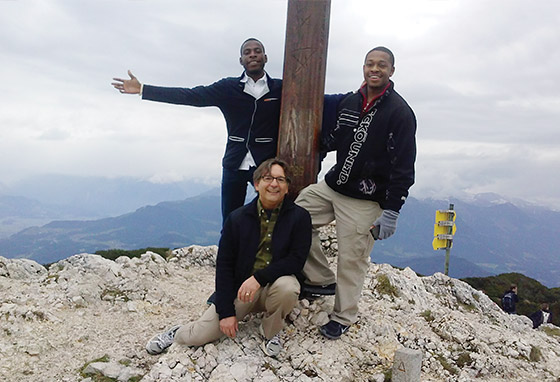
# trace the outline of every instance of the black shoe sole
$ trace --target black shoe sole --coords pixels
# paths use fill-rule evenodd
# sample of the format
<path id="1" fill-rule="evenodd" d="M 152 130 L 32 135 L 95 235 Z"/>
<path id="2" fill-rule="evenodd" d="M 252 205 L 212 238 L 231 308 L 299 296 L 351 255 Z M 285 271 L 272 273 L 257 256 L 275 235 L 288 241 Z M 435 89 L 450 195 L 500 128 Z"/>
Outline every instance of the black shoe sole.
<path id="1" fill-rule="evenodd" d="M 319 298 L 324 297 L 324 295 L 314 294 L 306 292 L 301 292 L 298 298 L 298 300 L 308 299 L 306 300 L 313 301 Z"/>
<path id="2" fill-rule="evenodd" d="M 317 295 L 321 296 L 326 295 L 335 295 L 336 291 L 336 288 L 328 289 L 318 286 L 307 286 L 307 285 L 303 287 L 303 292 L 312 295 Z"/>

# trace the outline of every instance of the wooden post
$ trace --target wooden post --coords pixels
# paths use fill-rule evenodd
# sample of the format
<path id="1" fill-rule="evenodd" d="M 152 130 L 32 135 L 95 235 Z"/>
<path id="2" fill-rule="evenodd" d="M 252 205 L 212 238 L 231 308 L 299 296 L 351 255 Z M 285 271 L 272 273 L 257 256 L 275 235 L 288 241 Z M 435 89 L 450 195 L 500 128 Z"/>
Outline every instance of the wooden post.
<path id="1" fill-rule="evenodd" d="M 294 176 L 290 188 L 290 196 L 293 200 L 302 188 L 316 181 L 319 161 L 318 150 L 323 108 L 330 10 L 330 0 L 289 0 L 288 7 L 284 61 L 282 101 L 278 146 L 278 156 L 288 162 Z"/>

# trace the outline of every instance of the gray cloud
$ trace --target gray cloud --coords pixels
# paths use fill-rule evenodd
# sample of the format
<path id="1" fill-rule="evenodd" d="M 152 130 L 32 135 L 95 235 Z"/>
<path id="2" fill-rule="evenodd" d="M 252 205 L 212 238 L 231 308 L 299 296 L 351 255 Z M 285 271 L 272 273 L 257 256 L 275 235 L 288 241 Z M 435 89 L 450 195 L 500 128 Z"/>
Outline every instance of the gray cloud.
<path id="1" fill-rule="evenodd" d="M 161 181 L 183 177 L 203 177 L 218 180 L 225 139 L 225 126 L 218 111 L 211 109 L 200 109 L 144 102 L 133 96 L 122 96 L 109 86 L 112 76 L 124 77 L 130 68 L 142 82 L 171 86 L 192 86 L 210 83 L 222 77 L 241 74 L 238 60 L 240 43 L 249 36 L 260 38 L 265 44 L 269 61 L 266 68 L 272 76 L 281 77 L 287 1 L 145 1 L 117 0 L 113 2 L 56 0 L 48 1 L 0 1 L 0 81 L 4 86 L 0 98 L 0 150 L 11 162 L 0 162 L 0 177 L 5 182 L 36 174 L 54 172 L 114 176 L 128 175 Z M 395 88 L 410 102 L 418 118 L 418 140 L 417 181 L 411 192 L 414 196 L 457 195 L 478 192 L 493 192 L 560 207 L 559 148 L 560 93 L 558 89 L 560 60 L 558 51 L 560 3 L 513 0 L 466 0 L 450 2 L 424 0 L 377 3 L 363 0 L 332 1 L 326 88 L 328 92 L 345 92 L 357 88 L 362 80 L 361 68 L 365 52 L 375 45 L 388 45 L 396 54 Z"/>

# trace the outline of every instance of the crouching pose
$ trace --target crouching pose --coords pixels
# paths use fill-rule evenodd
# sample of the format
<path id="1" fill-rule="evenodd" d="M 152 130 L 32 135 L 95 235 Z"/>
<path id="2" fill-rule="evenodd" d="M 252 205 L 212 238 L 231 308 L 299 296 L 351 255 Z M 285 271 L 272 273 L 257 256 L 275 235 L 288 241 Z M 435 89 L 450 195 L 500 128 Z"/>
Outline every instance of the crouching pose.
<path id="1" fill-rule="evenodd" d="M 295 275 L 303 269 L 311 244 L 311 218 L 307 211 L 286 198 L 290 181 L 287 163 L 274 157 L 265 161 L 254 172 L 253 180 L 258 196 L 253 201 L 231 213 L 225 222 L 219 244 L 216 271 L 216 292 L 215 301 L 198 320 L 182 326 L 175 326 L 151 339 L 146 347 L 149 354 L 160 354 L 173 343 L 189 346 L 199 346 L 216 340 L 225 335 L 234 339 L 238 330 L 238 322 L 251 312 L 265 312 L 259 329 L 263 337 L 262 349 L 268 356 L 276 356 L 282 350 L 278 335 L 283 327 L 285 318 L 297 303 L 300 290 L 300 285 Z"/>

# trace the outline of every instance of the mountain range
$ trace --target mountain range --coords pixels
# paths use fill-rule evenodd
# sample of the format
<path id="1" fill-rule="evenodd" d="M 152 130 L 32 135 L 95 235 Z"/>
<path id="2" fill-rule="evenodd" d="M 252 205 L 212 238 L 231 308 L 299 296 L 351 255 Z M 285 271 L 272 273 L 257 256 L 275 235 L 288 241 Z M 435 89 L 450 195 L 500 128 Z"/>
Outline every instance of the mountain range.
<path id="1" fill-rule="evenodd" d="M 457 200 L 452 201 L 457 215 L 456 221 L 457 231 L 455 235 L 450 258 L 450 277 L 471 277 L 475 274 L 456 274 L 454 270 L 458 259 L 473 263 L 489 274 L 494 274 L 515 272 L 524 274 L 537 280 L 550 287 L 560 285 L 560 237 L 559 233 L 560 221 L 560 212 L 552 211 L 541 207 L 529 205 L 517 205 L 505 201 L 497 195 L 485 194 L 469 202 Z M 380 243 L 382 248 L 379 260 L 402 267 L 419 259 L 422 264 L 413 269 L 422 274 L 427 274 L 443 270 L 445 251 L 434 252 L 431 247 L 431 240 L 425 240 L 433 235 L 433 227 L 435 223 L 435 209 L 446 209 L 448 205 L 444 201 L 430 200 L 420 200 L 409 198 L 399 218 L 399 228 L 393 242 Z M 441 260 L 441 266 L 438 270 L 428 266 L 435 252 Z M 480 273 L 475 276 L 485 276 L 488 274 Z"/>
<path id="2" fill-rule="evenodd" d="M 131 212 L 108 218 L 85 220 L 64 219 L 25 229 L 0 239 L 0 255 L 8 258 L 25 257 L 44 264 L 54 262 L 77 253 L 98 251 L 112 248 L 131 249 L 150 247 L 176 248 L 194 244 L 204 245 L 217 244 L 221 227 L 219 191 L 214 189 L 205 193 L 177 201 L 169 201 L 141 207 Z M 560 286 L 560 236 L 557 231 L 560 224 L 560 213 L 541 207 L 524 204 L 512 204 L 493 194 L 483 194 L 470 201 L 452 200 L 457 216 L 456 222 L 457 229 L 450 255 L 449 275 L 456 278 L 471 277 L 482 277 L 502 273 L 517 272 L 533 278 L 550 287 Z M 427 275 L 444 271 L 445 251 L 431 249 L 436 210 L 448 208 L 450 200 L 418 199 L 410 197 L 401 211 L 396 234 L 391 239 L 376 242 L 371 259 L 377 263 L 388 263 L 398 267 L 410 267 L 420 274 Z M 37 211 L 41 205 L 25 199 L 30 209 Z M 8 208 L 8 203 L 0 204 L 0 211 L 3 217 Z M 12 206 L 12 219 L 17 220 L 16 208 Z M 66 210 L 53 208 L 61 214 Z M 28 220 L 37 215 L 27 214 Z M 0 201 L 7 201 L 5 196 Z"/>
<path id="3" fill-rule="evenodd" d="M 162 247 L 175 248 L 190 244 L 209 245 L 218 243 L 221 226 L 219 196 L 212 194 L 195 196 L 182 201 L 161 202 L 154 206 L 146 206 L 138 209 L 134 212 L 114 217 L 85 221 L 74 220 L 64 221 L 54 221 L 40 227 L 31 227 L 0 241 L 0 253 L 6 257 L 26 257 L 41 263 L 51 263 L 78 253 L 92 253 L 96 251 L 114 248 L 127 249 L 150 247 Z"/>
<path id="4" fill-rule="evenodd" d="M 191 196 L 195 196 L 216 187 L 196 179 L 170 183 L 155 183 L 150 181 L 124 177 L 114 178 L 78 176 L 49 174 L 23 179 L 12 184 L 0 184 L 0 239 L 5 238 L 26 228 L 34 226 L 41 226 L 55 220 L 90 220 L 122 215 L 147 205 L 151 205 L 166 200 L 177 200 Z"/>

